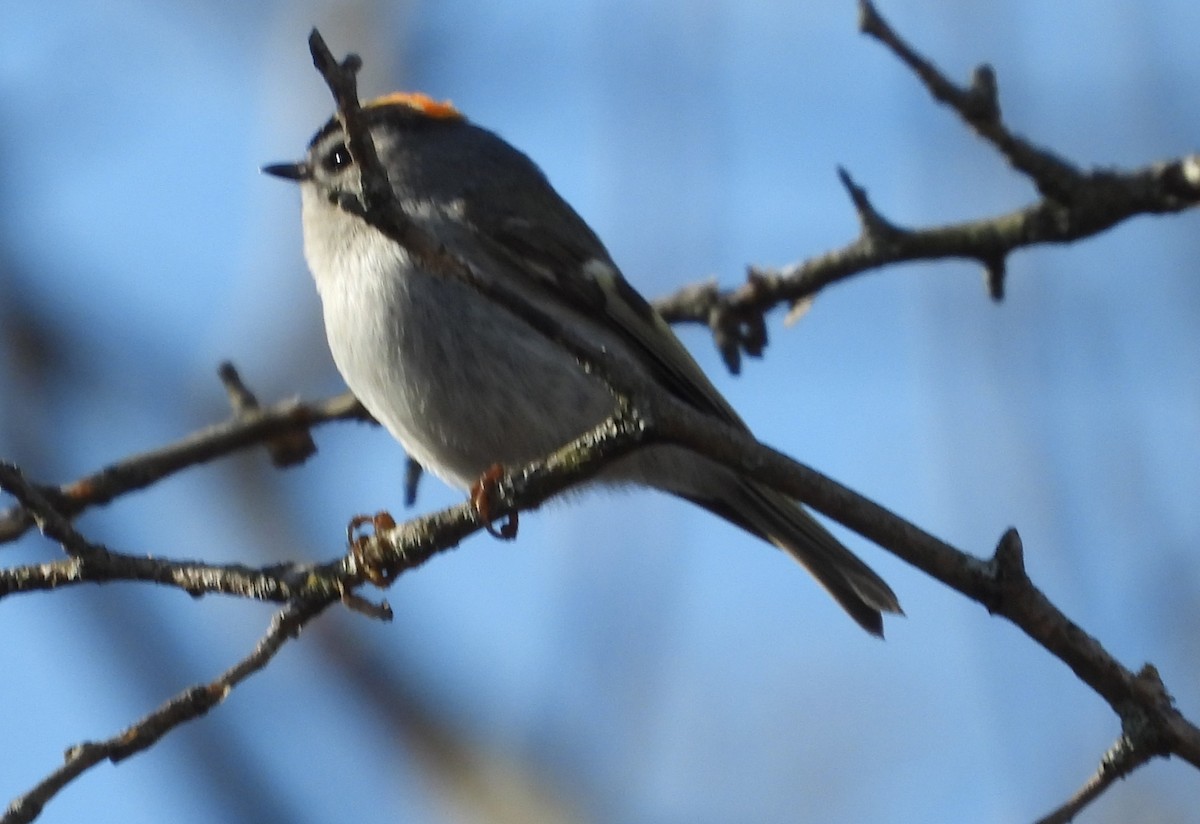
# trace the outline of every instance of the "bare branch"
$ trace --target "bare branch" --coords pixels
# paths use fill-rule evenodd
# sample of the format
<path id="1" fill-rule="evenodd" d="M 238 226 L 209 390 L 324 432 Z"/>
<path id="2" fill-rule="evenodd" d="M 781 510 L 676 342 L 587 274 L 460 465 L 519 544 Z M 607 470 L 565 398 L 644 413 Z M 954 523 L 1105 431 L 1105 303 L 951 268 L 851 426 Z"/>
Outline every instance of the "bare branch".
<path id="1" fill-rule="evenodd" d="M 99 557 L 106 553 L 104 549 L 90 543 L 79 534 L 59 510 L 57 501 L 52 499 L 50 490 L 30 483 L 15 465 L 0 461 L 0 488 L 14 496 L 22 505 L 30 520 L 48 537 L 59 542 L 67 554 L 74 559 Z"/>
<path id="2" fill-rule="evenodd" d="M 282 468 L 302 463 L 317 452 L 317 448 L 308 429 L 305 428 L 282 434 L 266 442 L 266 447 L 276 467 Z M 246 386 L 232 363 L 227 361 L 218 366 L 218 375 L 227 392 L 234 414 L 240 418 L 260 409 L 259 403 L 255 395 Z"/>
<path id="3" fill-rule="evenodd" d="M 1066 824 L 1071 821 L 1089 804 L 1097 798 L 1116 781 L 1124 778 L 1135 769 L 1148 761 L 1155 753 L 1137 751 L 1129 739 L 1122 735 L 1104 756 L 1096 773 L 1066 802 L 1050 814 L 1038 820 L 1037 824 Z"/>
<path id="4" fill-rule="evenodd" d="M 1180 212 L 1200 204 L 1200 155 L 1194 154 L 1128 171 L 1108 169 L 1081 171 L 1059 157 L 1012 132 L 1002 120 L 994 71 L 984 65 L 975 70 L 970 86 L 958 87 L 911 47 L 886 22 L 869 0 L 860 0 L 860 29 L 885 45 L 913 70 L 935 99 L 953 108 L 963 121 L 998 150 L 1013 167 L 1031 180 L 1042 198 L 1016 211 L 984 219 L 934 227 L 907 229 L 885 219 L 841 168 L 838 173 L 851 195 L 863 229 L 857 239 L 839 249 L 779 268 L 750 267 L 747 283 L 730 290 L 691 286 L 655 301 L 656 308 L 671 322 L 708 325 L 729 369 L 738 372 L 741 352 L 759 357 L 766 333 L 741 346 L 736 329 L 761 324 L 764 313 L 779 305 L 793 306 L 833 283 L 897 263 L 956 259 L 976 262 L 982 266 L 989 295 L 996 300 L 1003 298 L 1007 256 L 1014 251 L 1038 245 L 1067 243 L 1099 234 L 1134 216 Z"/>
<path id="5" fill-rule="evenodd" d="M 355 398 L 349 393 L 308 405 L 290 400 L 262 409 L 239 414 L 229 421 L 202 429 L 175 443 L 127 458 L 61 487 L 38 487 L 56 512 L 69 519 L 94 506 L 105 504 L 126 493 L 145 488 L 181 470 L 225 456 L 233 452 L 270 442 L 274 438 L 305 431 L 313 426 L 340 420 L 373 421 Z M 22 506 L 0 511 L 0 543 L 11 542 L 26 532 L 34 523 L 30 512 Z"/>
<path id="6" fill-rule="evenodd" d="M 942 74 L 932 63 L 919 54 L 892 29 L 869 0 L 859 0 L 859 30 L 883 43 L 916 74 L 936 100 L 952 107 L 967 124 L 1005 156 L 1014 168 L 1031 178 L 1043 196 L 1062 202 L 1070 202 L 1086 176 L 1069 163 L 1045 149 L 1038 147 L 1011 132 L 1002 121 L 996 78 L 993 69 L 985 64 L 974 69 L 970 86 L 964 88 L 956 85 Z"/>
<path id="7" fill-rule="evenodd" d="M 1194 207 L 1200 200 L 1200 155 L 1192 155 L 1126 172 L 1097 170 L 1082 178 L 1071 204 L 1045 198 L 1011 213 L 990 218 L 921 229 L 903 229 L 886 220 L 872 206 L 871 217 L 894 230 L 882 238 L 866 230 L 854 241 L 843 247 L 800 262 L 776 268 L 751 267 L 748 283 L 730 290 L 691 286 L 653 302 L 669 322 L 707 324 L 715 333 L 719 348 L 729 336 L 727 331 L 780 305 L 789 305 L 811 297 L 830 284 L 894 264 L 913 261 L 970 260 L 982 265 L 988 275 L 989 294 L 995 298 L 1003 295 L 1004 261 L 1012 251 L 1037 245 L 1066 243 L 1097 235 L 1130 218 L 1140 215 L 1176 212 Z M 758 357 L 762 351 L 744 346 L 745 353 Z M 726 356 L 727 365 L 736 372 L 736 363 Z"/>
<path id="8" fill-rule="evenodd" d="M 276 614 L 268 630 L 251 653 L 213 681 L 186 689 L 122 732 L 104 741 L 83 743 L 67 749 L 64 764 L 27 793 L 15 799 L 0 820 L 0 824 L 24 824 L 36 819 L 47 801 L 82 773 L 105 760 L 116 763 L 151 746 L 168 732 L 186 722 L 201 716 L 225 699 L 237 684 L 266 666 L 287 640 L 297 636 L 301 628 L 327 608 L 333 598 L 293 602 Z"/>

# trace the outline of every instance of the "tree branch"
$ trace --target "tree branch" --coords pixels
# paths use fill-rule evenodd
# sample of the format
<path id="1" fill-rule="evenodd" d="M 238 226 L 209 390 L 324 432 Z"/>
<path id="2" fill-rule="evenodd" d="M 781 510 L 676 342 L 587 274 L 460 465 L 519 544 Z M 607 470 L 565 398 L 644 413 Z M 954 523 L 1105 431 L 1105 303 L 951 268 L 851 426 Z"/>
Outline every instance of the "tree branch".
<path id="1" fill-rule="evenodd" d="M 284 468 L 302 463 L 317 452 L 317 448 L 308 429 L 304 428 L 282 433 L 265 442 L 274 466 Z M 224 361 L 218 368 L 218 375 L 226 390 L 234 414 L 239 418 L 250 417 L 261 408 L 257 398 L 244 383 L 232 362 Z M 365 416 L 365 410 L 361 410 Z"/>
<path id="2" fill-rule="evenodd" d="M 94 473 L 58 487 L 40 487 L 39 491 L 53 506 L 53 510 L 69 520 L 95 506 L 106 504 L 123 494 L 146 488 L 178 471 L 216 459 L 244 449 L 270 443 L 279 438 L 294 437 L 314 426 L 341 420 L 373 421 L 355 398 L 347 394 L 308 404 L 288 400 L 263 409 L 245 409 L 236 413 L 231 420 L 202 429 L 175 443 L 123 459 Z M 31 513 L 22 506 L 0 511 L 0 544 L 14 541 L 34 525 Z"/>
<path id="3" fill-rule="evenodd" d="M 1096 773 L 1066 802 L 1050 814 L 1038 820 L 1035 824 L 1066 824 L 1071 821 L 1089 804 L 1097 798 L 1116 781 L 1123 778 L 1152 758 L 1154 753 L 1138 748 L 1123 734 L 1104 756 Z"/>
<path id="4" fill-rule="evenodd" d="M 710 284 L 688 287 L 655 301 L 655 306 L 670 322 L 707 324 L 729 370 L 739 373 L 742 354 L 760 357 L 766 342 L 764 313 L 779 305 L 795 307 L 830 284 L 894 264 L 913 261 L 968 260 L 982 265 L 989 294 L 996 301 L 1003 299 L 1007 258 L 1013 251 L 1038 245 L 1067 243 L 1099 234 L 1132 217 L 1179 212 L 1200 204 L 1200 153 L 1125 171 L 1106 169 L 1081 171 L 1049 151 L 1013 133 L 1002 120 L 995 74 L 987 65 L 976 68 L 969 87 L 956 85 L 891 29 L 869 0 L 860 0 L 860 30 L 882 43 L 915 72 L 935 99 L 951 107 L 964 122 L 999 151 L 1012 167 L 1031 180 L 1042 198 L 1015 211 L 985 219 L 916 229 L 903 228 L 884 219 L 845 170 L 837 170 L 860 216 L 861 232 L 850 244 L 807 260 L 776 268 L 750 266 L 746 284 L 723 292 Z"/>
<path id="5" fill-rule="evenodd" d="M 275 615 L 267 631 L 251 653 L 213 681 L 186 689 L 122 732 L 102 742 L 85 742 L 69 748 L 65 754 L 64 763 L 29 791 L 13 800 L 0 820 L 0 824 L 24 824 L 35 819 L 48 801 L 64 787 L 87 770 L 106 760 L 116 763 L 150 747 L 168 732 L 180 725 L 203 715 L 226 698 L 235 686 L 267 665 L 287 640 L 296 637 L 304 626 L 327 608 L 333 599 L 296 600 Z"/>

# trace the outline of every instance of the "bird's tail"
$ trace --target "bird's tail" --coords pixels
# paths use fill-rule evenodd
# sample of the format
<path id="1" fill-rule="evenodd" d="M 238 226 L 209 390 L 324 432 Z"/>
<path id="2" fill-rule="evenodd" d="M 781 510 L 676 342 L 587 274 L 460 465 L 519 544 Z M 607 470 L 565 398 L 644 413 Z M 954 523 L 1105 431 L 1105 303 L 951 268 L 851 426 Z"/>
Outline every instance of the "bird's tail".
<path id="1" fill-rule="evenodd" d="M 692 500 L 718 515 L 785 550 L 804 566 L 855 621 L 870 633 L 883 637 L 882 613 L 903 614 L 897 597 L 884 580 L 845 547 L 823 526 L 792 500 L 763 486 L 749 482 L 741 482 L 734 500 Z"/>

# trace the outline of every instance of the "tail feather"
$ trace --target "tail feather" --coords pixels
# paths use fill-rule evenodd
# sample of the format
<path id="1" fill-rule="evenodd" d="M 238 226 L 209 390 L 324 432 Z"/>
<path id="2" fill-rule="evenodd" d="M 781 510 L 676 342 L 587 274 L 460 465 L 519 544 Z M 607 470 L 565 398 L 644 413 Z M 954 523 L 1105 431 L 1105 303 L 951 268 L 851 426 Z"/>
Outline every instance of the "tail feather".
<path id="1" fill-rule="evenodd" d="M 712 512 L 786 551 L 804 566 L 848 614 L 867 631 L 879 637 L 883 636 L 883 613 L 903 614 L 896 595 L 882 578 L 838 541 L 832 534 L 801 507 L 786 497 L 756 484 L 746 483 L 741 486 L 736 500 L 691 500 Z"/>

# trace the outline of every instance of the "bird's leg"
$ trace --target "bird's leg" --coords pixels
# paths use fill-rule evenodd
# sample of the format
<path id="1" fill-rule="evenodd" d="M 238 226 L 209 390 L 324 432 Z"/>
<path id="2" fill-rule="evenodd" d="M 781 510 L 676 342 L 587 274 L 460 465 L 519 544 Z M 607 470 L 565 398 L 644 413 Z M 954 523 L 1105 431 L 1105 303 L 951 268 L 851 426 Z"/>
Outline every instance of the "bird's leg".
<path id="1" fill-rule="evenodd" d="M 378 564 L 378 558 L 369 557 L 368 551 L 372 535 L 358 533 L 360 528 L 367 524 L 371 525 L 374 536 L 395 528 L 396 522 L 388 512 L 382 511 L 372 515 L 355 515 L 347 525 L 347 538 L 351 554 L 360 568 L 371 583 L 379 587 L 389 586 L 395 575 Z"/>
<path id="2" fill-rule="evenodd" d="M 498 462 L 486 470 L 472 486 L 470 490 L 470 502 L 483 522 L 486 530 L 494 537 L 504 540 L 513 540 L 517 536 L 519 519 L 516 511 L 508 513 L 498 527 L 494 525 L 494 519 L 490 513 L 491 499 L 498 483 L 505 473 L 503 468 Z"/>

